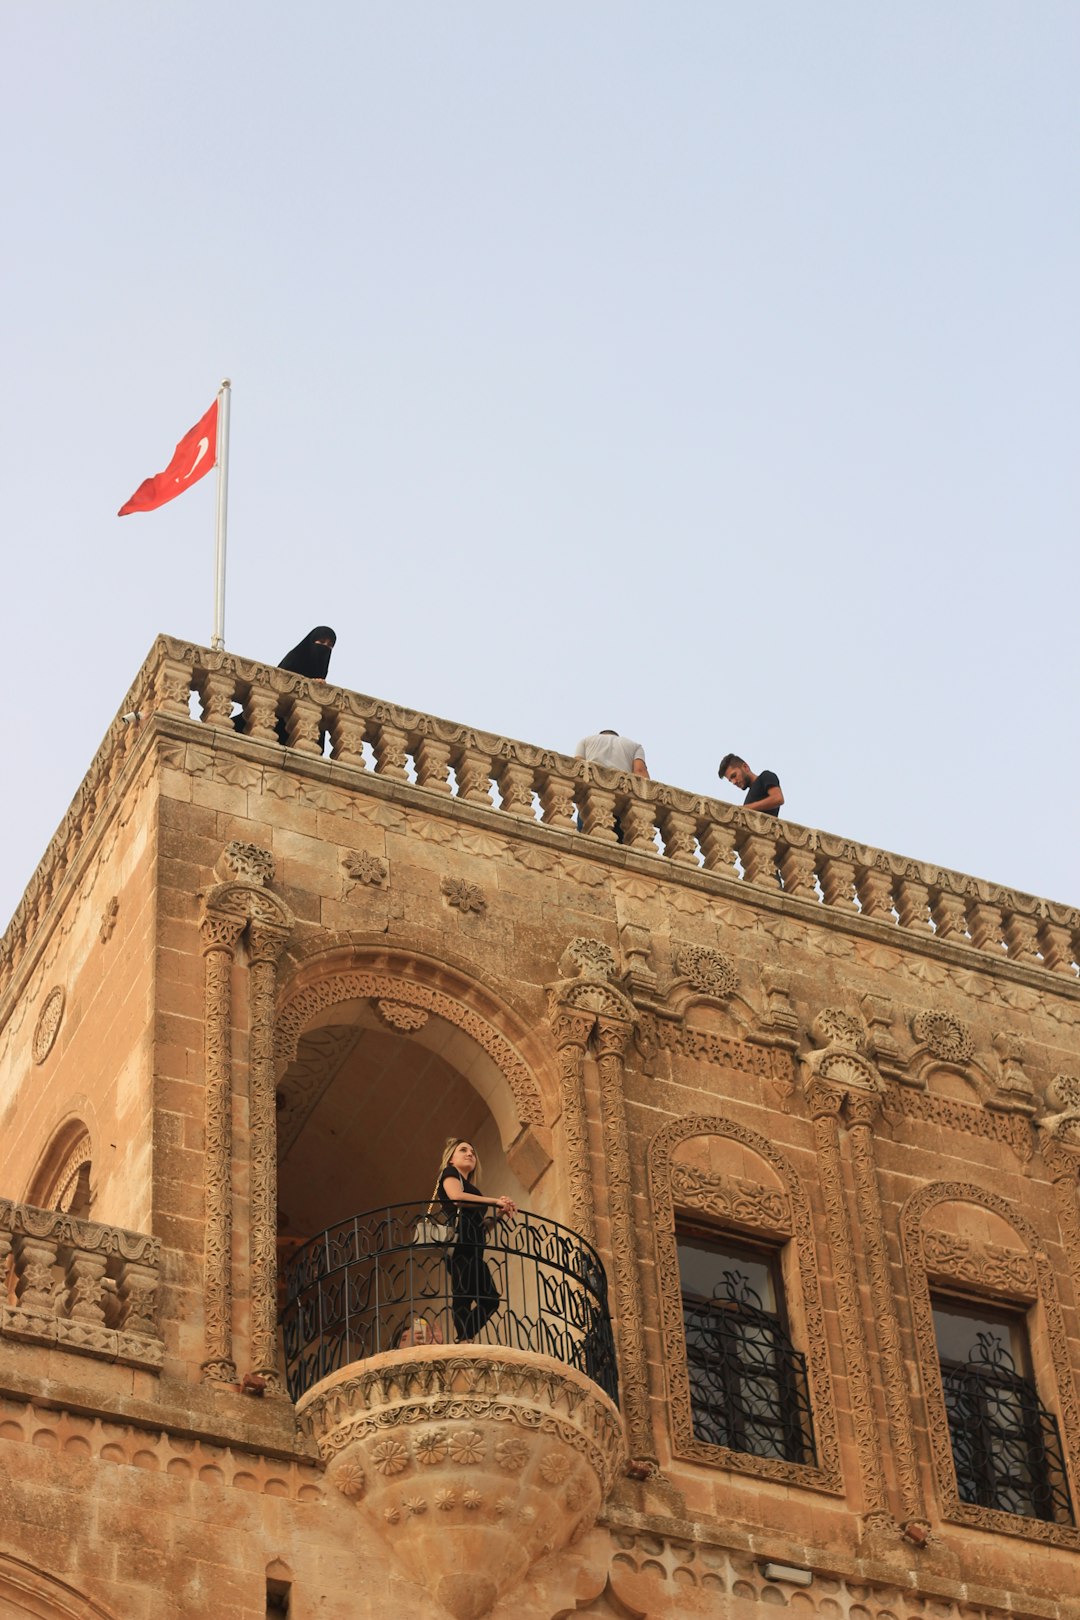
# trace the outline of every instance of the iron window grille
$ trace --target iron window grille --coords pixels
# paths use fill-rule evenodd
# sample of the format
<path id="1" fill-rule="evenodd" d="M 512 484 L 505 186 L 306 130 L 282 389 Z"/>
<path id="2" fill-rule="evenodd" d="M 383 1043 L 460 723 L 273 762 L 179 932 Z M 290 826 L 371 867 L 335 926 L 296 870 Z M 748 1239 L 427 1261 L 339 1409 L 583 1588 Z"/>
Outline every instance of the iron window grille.
<path id="1" fill-rule="evenodd" d="M 1019 1373 L 1000 1333 L 980 1330 L 965 1362 L 941 1360 L 941 1370 L 959 1498 L 965 1503 L 1069 1526 L 1074 1522 L 1057 1421 L 1042 1407 L 1033 1381 Z"/>
<path id="2" fill-rule="evenodd" d="M 808 1394 L 805 1357 L 794 1349 L 778 1315 L 766 1310 L 746 1275 L 736 1270 L 724 1270 L 710 1300 L 683 1294 L 683 1314 L 695 1438 L 704 1442 L 753 1455 L 812 1465 L 815 1461 L 811 1410 Z"/>

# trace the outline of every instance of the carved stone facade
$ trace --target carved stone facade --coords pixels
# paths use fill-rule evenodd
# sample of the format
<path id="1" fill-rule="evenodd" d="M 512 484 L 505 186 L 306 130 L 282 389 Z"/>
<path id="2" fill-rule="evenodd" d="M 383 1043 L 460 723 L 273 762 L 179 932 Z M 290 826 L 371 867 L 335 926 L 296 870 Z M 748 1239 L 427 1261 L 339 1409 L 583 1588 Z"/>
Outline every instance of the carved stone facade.
<path id="1" fill-rule="evenodd" d="M 758 1619 L 778 1607 L 810 1620 L 1073 1620 L 1080 1569 L 1080 913 L 1065 907 L 728 805 L 162 637 L 124 702 L 141 724 L 112 726 L 0 947 L 0 1362 L 0 1614 L 128 1620 L 316 1620 Z M 933 1315 L 939 1305 L 1008 1323 L 1063 1461 L 1057 1518 L 979 1504 L 956 1464 Z M 805 1377 L 808 1444 L 796 1454 L 702 1421 L 708 1403 L 743 1401 L 737 1356 L 721 1396 L 688 1333 L 697 1256 L 734 1254 L 772 1279 L 771 1324 Z M 455 1233 L 423 1221 L 447 1137 L 476 1147 L 478 1185 L 529 1212 L 485 1235 L 495 1313 L 461 1344 L 453 1306 L 484 1291 L 482 1275 L 453 1280 Z M 713 1358 L 731 1299 L 712 1293 Z"/>

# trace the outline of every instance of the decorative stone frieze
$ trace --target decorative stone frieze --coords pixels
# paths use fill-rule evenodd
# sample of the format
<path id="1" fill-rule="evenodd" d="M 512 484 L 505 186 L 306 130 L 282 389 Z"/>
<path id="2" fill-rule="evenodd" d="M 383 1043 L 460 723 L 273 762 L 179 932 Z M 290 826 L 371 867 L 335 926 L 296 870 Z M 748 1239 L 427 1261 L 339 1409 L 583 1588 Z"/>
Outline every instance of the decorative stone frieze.
<path id="1" fill-rule="evenodd" d="M 376 1009 L 383 1022 L 395 1029 L 404 1033 L 410 1033 L 424 1027 L 428 1023 L 429 1014 L 426 1009 L 410 1006 L 386 999 L 380 999 L 375 1002 Z"/>
<path id="2" fill-rule="evenodd" d="M 546 1357 L 481 1345 L 453 1351 L 430 1345 L 407 1355 L 384 1355 L 329 1376 L 300 1399 L 297 1415 L 328 1465 L 328 1479 L 362 1511 L 410 1580 L 419 1581 L 457 1620 L 478 1620 L 518 1585 L 536 1559 L 559 1552 L 592 1523 L 625 1458 L 619 1412 L 590 1379 Z"/>

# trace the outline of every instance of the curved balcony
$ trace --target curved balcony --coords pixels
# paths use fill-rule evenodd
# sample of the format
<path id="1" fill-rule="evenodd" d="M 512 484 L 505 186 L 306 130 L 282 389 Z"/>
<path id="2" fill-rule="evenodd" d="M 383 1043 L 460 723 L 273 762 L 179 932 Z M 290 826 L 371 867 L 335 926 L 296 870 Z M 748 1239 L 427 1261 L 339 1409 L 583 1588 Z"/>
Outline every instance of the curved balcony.
<path id="1" fill-rule="evenodd" d="M 286 1267 L 286 1302 L 282 1317 L 288 1390 L 294 1402 L 331 1373 L 384 1352 L 429 1344 L 455 1345 L 459 1337 L 455 1328 L 452 1274 L 453 1229 L 429 1217 L 427 1203 L 384 1206 L 331 1227 L 303 1246 Z M 482 1255 L 500 1297 L 492 1316 L 469 1341 L 544 1356 L 587 1375 L 618 1405 L 617 1373 L 604 1269 L 595 1251 L 572 1230 L 524 1211 L 511 1220 L 492 1223 Z"/>
<path id="2" fill-rule="evenodd" d="M 419 1582 L 454 1620 L 478 1620 L 519 1583 L 535 1560 L 560 1551 L 589 1528 L 625 1459 L 605 1274 L 596 1253 L 571 1230 L 527 1213 L 493 1225 L 482 1255 L 491 1283 L 454 1246 L 455 1231 L 429 1219 L 425 1204 L 382 1207 L 329 1229 L 304 1247 L 287 1267 L 287 1298 L 283 1320 L 288 1383 L 302 1427 L 315 1439 L 331 1482 L 360 1509 L 370 1529 L 383 1539 L 409 1580 Z M 465 1296 L 467 1278 L 482 1297 L 482 1310 Z"/>

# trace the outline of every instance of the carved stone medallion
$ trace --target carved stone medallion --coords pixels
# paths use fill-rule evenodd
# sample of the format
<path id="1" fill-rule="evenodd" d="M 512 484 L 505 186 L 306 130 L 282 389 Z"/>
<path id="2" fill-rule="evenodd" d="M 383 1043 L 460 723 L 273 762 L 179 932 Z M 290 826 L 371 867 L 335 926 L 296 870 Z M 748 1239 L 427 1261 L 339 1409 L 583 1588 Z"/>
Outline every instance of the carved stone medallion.
<path id="1" fill-rule="evenodd" d="M 974 1043 L 969 1028 L 950 1013 L 926 1010 L 917 1014 L 912 1021 L 912 1028 L 917 1040 L 928 1048 L 933 1055 L 942 1061 L 963 1065 L 969 1061 L 974 1053 Z"/>
<path id="2" fill-rule="evenodd" d="M 35 1064 L 42 1064 L 53 1046 L 59 1029 L 64 1009 L 65 999 L 63 988 L 56 986 L 48 994 L 40 1011 L 32 1039 L 32 1054 Z"/>
<path id="3" fill-rule="evenodd" d="M 687 978 L 695 989 L 702 993 L 719 999 L 729 994 L 736 987 L 737 975 L 733 959 L 725 953 L 703 946 L 688 945 L 678 948 L 675 959 L 676 972 L 681 976 Z"/>

